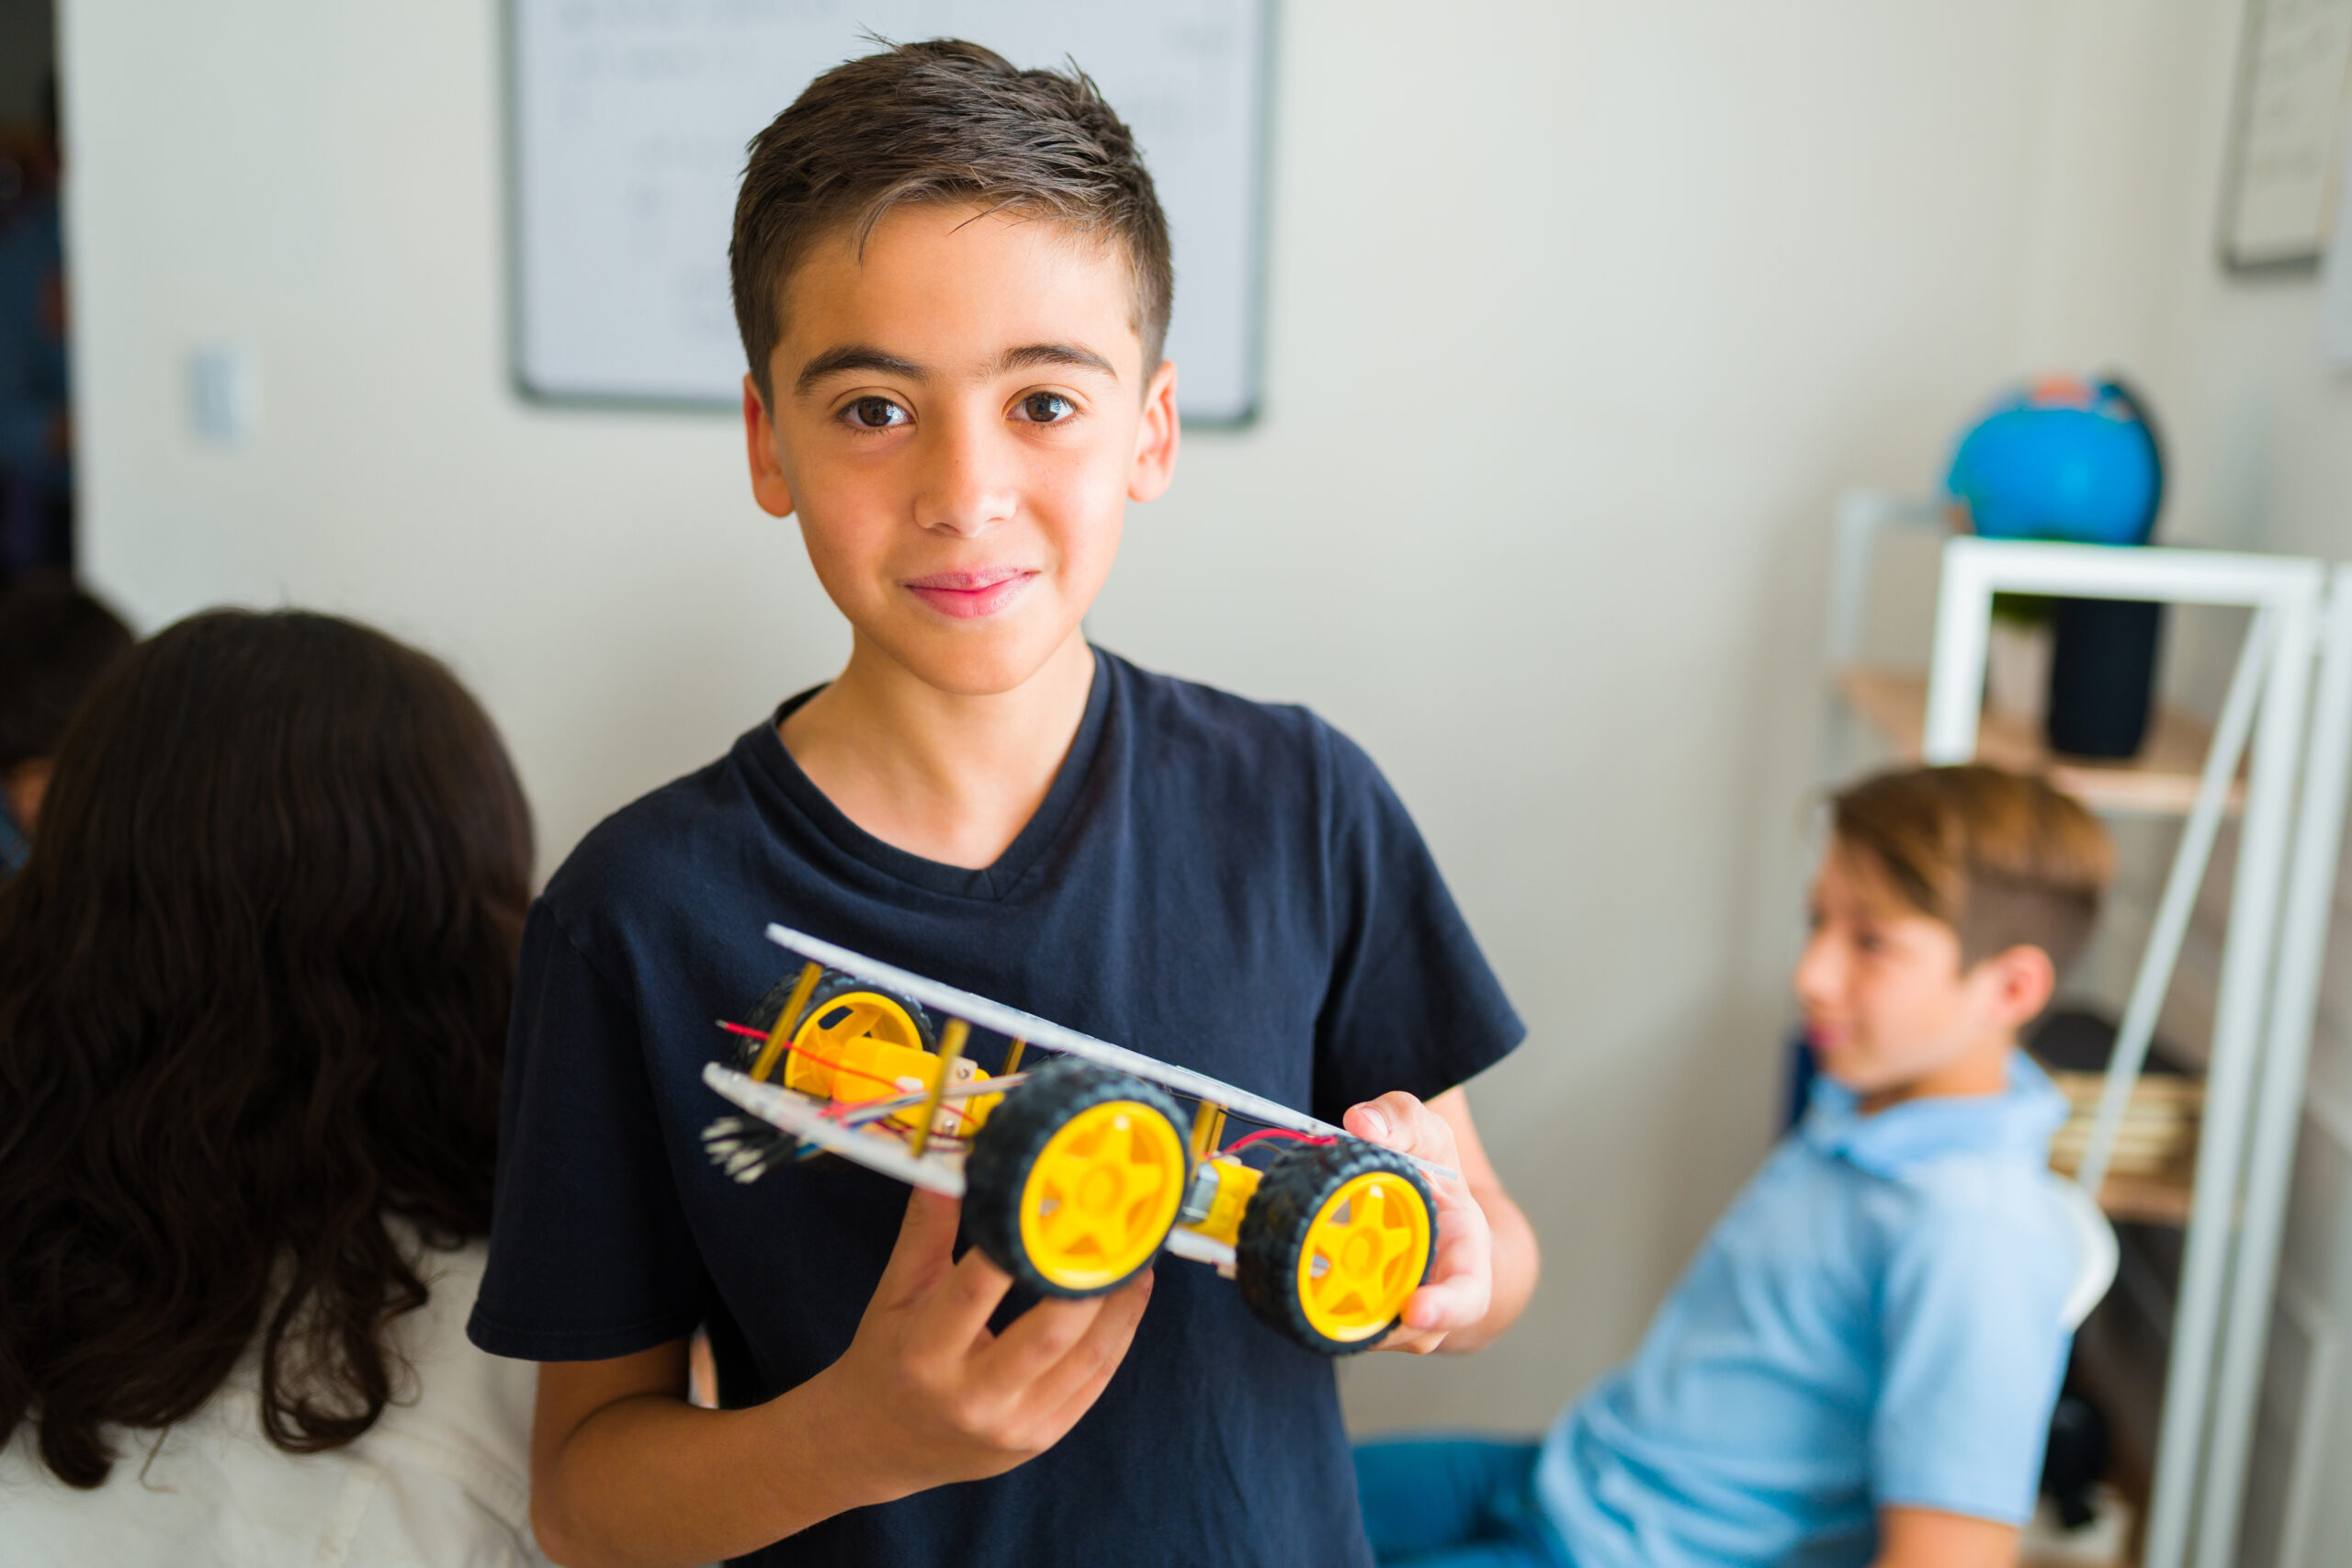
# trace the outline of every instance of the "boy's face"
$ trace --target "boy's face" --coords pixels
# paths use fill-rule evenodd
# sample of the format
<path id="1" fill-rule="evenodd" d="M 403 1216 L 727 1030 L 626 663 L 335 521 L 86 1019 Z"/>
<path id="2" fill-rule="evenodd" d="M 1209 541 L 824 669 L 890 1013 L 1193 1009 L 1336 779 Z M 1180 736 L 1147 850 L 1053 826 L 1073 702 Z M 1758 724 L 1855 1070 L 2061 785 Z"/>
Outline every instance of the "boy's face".
<path id="1" fill-rule="evenodd" d="M 754 496 L 774 515 L 797 514 L 814 570 L 859 637 L 935 690 L 986 695 L 1017 688 L 1069 641 L 1111 570 L 1127 501 L 1155 499 L 1170 479 L 1178 443 L 1173 365 L 1143 366 L 1125 257 L 1057 223 L 964 209 L 909 204 L 888 212 L 858 254 L 849 232 L 820 244 L 787 279 L 783 337 L 771 355 L 769 404 L 746 377 L 744 411 Z"/>
<path id="2" fill-rule="evenodd" d="M 1867 857 L 1834 842 L 1817 873 L 1811 895 L 1811 932 L 1792 980 L 1817 1066 L 1825 1075 L 1871 1101 L 1887 1102 L 1918 1093 L 1973 1091 L 1987 1067 L 2006 1071 L 2006 1055 L 2018 1029 L 2041 1010 L 2055 980 L 2047 958 L 2038 948 L 2014 947 L 1963 970 L 1959 936 L 1950 926 L 1904 907 Z M 1972 1089 L 1956 1090 L 1943 1080 L 1970 1078 Z"/>

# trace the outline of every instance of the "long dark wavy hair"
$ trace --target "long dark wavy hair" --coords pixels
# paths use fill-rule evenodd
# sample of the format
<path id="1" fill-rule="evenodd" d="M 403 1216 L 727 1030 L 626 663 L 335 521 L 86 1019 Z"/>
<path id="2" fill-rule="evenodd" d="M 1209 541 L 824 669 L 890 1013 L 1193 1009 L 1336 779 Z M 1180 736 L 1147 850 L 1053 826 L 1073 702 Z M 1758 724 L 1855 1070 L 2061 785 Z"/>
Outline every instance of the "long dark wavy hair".
<path id="1" fill-rule="evenodd" d="M 164 1427 L 195 1414 L 258 1340 L 264 1428 L 281 1450 L 314 1453 L 353 1441 L 381 1415 L 399 1372 L 384 1331 L 428 1292 L 390 1218 L 428 1246 L 448 1247 L 488 1231 L 505 1020 L 531 870 L 529 814 L 494 727 L 444 665 L 371 629 L 324 615 L 217 611 L 180 622 L 131 650 L 95 687 L 65 734 L 29 862 L 0 892 L 0 1444 L 30 1419 L 44 1463 L 68 1484 L 96 1487 L 114 1462 L 107 1427 Z"/>

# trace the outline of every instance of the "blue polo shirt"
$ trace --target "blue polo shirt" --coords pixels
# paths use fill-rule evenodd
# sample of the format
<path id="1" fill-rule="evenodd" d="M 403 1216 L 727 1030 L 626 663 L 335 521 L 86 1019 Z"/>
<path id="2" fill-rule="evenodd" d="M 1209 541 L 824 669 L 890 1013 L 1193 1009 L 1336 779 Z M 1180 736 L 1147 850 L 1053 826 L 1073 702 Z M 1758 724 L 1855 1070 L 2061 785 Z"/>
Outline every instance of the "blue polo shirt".
<path id="1" fill-rule="evenodd" d="M 1546 1436 L 1533 1489 L 1577 1568 L 1715 1564 L 1863 1564 L 1873 1555 L 1878 1508 L 1903 1505 L 2021 1524 L 2033 1509 L 2047 1428 L 2070 1340 L 2062 1312 L 2079 1267 L 2079 1247 L 2046 1171 L 2048 1143 L 2068 1107 L 2045 1075 L 2020 1053 L 2000 1096 L 1923 1099 L 1863 1116 L 1848 1089 L 1816 1081 L 1806 1115 L 1723 1217 L 1657 1315 L 1634 1359 L 1598 1384 Z"/>

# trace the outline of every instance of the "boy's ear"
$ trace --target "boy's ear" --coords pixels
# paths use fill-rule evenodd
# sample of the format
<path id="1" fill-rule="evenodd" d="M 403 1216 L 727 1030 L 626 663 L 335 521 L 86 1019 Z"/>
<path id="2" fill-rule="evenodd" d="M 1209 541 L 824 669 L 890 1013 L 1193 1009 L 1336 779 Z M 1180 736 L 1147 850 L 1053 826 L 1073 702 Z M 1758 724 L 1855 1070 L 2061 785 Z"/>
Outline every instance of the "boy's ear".
<path id="1" fill-rule="evenodd" d="M 2052 998 L 2057 978 L 2053 964 L 2043 948 L 2019 943 L 1985 958 L 1979 966 L 1983 981 L 1990 987 L 1989 998 L 1996 1021 L 2006 1029 L 2019 1029 L 2040 1015 Z"/>
<path id="2" fill-rule="evenodd" d="M 1162 360 L 1147 386 L 1127 492 L 1131 500 L 1148 503 L 1164 492 L 1171 481 L 1181 438 L 1181 425 L 1176 406 L 1177 368 L 1172 360 Z"/>
<path id="3" fill-rule="evenodd" d="M 747 373 L 743 378 L 743 410 L 749 466 L 753 497 L 763 510 L 778 518 L 789 516 L 796 508 L 782 470 L 776 448 L 775 427 L 753 378 Z"/>

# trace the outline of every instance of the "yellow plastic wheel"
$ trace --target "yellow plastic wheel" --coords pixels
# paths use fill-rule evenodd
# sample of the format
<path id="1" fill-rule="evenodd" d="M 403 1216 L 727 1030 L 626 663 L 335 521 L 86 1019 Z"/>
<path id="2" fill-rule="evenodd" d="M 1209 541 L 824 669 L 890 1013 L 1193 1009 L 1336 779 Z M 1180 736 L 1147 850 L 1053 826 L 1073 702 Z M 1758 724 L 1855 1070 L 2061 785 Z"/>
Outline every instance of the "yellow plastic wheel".
<path id="1" fill-rule="evenodd" d="M 1434 1207 L 1426 1183 L 1409 1161 L 1396 1153 L 1344 1135 L 1329 1144 L 1295 1146 L 1268 1167 L 1242 1218 L 1237 1239 L 1237 1285 L 1259 1319 L 1306 1348 L 1333 1356 L 1371 1349 L 1392 1329 L 1407 1301 L 1426 1278 L 1434 1246 Z"/>
<path id="2" fill-rule="evenodd" d="M 1421 1193 L 1393 1171 L 1374 1171 L 1348 1179 L 1325 1201 L 1310 1224 L 1295 1272 L 1302 1313 L 1315 1331 L 1332 1340 L 1349 1344 L 1386 1332 L 1423 1278 L 1432 1240 L 1429 1211 Z"/>
<path id="3" fill-rule="evenodd" d="M 927 1020 L 903 999 L 838 976 L 820 986 L 790 1039 L 791 1051 L 783 1063 L 786 1087 L 826 1097 L 864 1098 L 892 1091 L 893 1084 L 857 1081 L 863 1093 L 843 1095 L 848 1086 L 838 1082 L 834 1065 L 848 1059 L 852 1043 L 868 1037 L 895 1047 L 927 1052 L 932 1046 Z"/>
<path id="4" fill-rule="evenodd" d="M 893 1044 L 918 1049 L 928 1048 L 924 1034 L 900 1000 L 876 990 L 846 991 L 828 1000 L 813 1003 L 808 1010 L 809 1015 L 794 1032 L 794 1047 L 828 1052 L 848 1042 L 868 1035 Z"/>
<path id="5" fill-rule="evenodd" d="M 1117 1283 L 1148 1263 L 1169 1234 L 1183 1194 L 1188 1162 L 1183 1140 L 1162 1110 L 1135 1100 L 1111 1100 L 1079 1111 L 1052 1134 L 1032 1165 L 1019 1201 L 1020 1241 L 1028 1261 L 1043 1278 L 1064 1292 L 1089 1292 Z"/>

